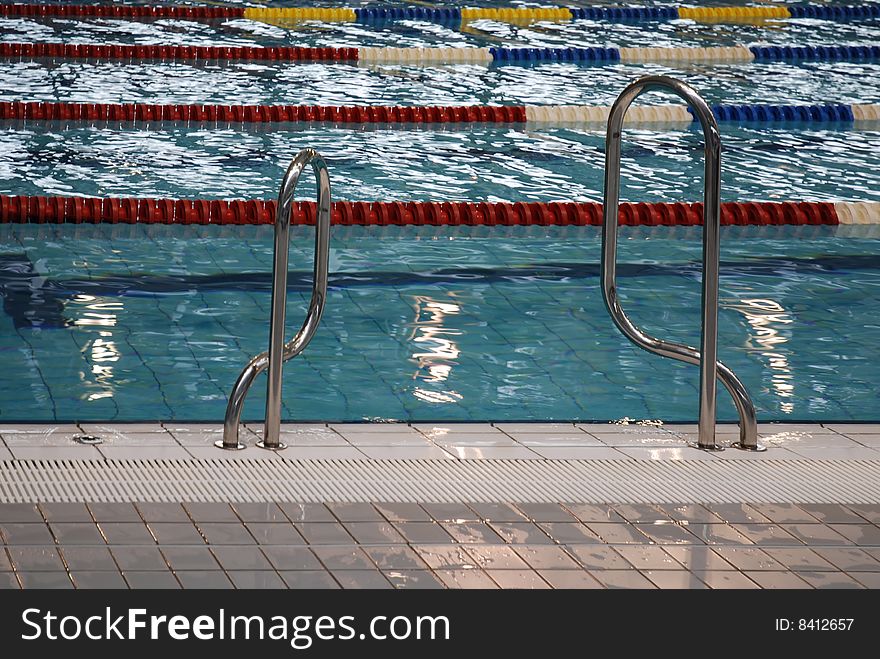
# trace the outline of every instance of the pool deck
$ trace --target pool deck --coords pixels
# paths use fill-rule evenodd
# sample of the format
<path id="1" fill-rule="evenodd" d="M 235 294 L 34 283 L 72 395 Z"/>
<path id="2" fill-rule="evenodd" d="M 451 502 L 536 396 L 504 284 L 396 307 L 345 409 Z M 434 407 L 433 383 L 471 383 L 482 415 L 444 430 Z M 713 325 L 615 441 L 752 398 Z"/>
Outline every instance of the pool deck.
<path id="1" fill-rule="evenodd" d="M 248 449 L 228 452 L 212 446 L 221 435 L 221 425 L 172 423 L 151 424 L 0 425 L 0 588 L 192 588 L 197 587 L 246 588 L 880 588 L 880 424 L 759 425 L 766 452 L 704 452 L 687 446 L 695 438 L 696 426 L 547 423 L 457 424 L 284 424 L 281 438 L 290 448 L 277 453 L 255 448 L 260 426 L 246 425 L 241 434 Z M 718 425 L 718 440 L 723 446 L 737 439 L 736 426 Z M 88 447 L 72 441 L 79 434 L 99 435 L 104 443 Z"/>

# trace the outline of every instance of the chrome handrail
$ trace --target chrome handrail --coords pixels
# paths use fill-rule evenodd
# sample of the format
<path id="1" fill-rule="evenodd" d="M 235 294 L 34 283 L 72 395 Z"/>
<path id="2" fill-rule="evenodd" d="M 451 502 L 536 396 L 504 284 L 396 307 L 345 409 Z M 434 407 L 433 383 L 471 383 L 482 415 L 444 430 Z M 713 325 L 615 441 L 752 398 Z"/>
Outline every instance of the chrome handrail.
<path id="1" fill-rule="evenodd" d="M 733 446 L 749 450 L 764 450 L 757 442 L 757 426 L 755 408 L 743 384 L 729 368 L 717 359 L 717 333 L 720 236 L 720 168 L 721 140 L 716 120 L 710 108 L 694 89 L 679 80 L 664 76 L 646 76 L 627 86 L 611 108 L 607 126 L 603 216 L 601 280 L 605 304 L 616 326 L 631 342 L 652 353 L 700 366 L 699 425 L 697 447 L 709 450 L 719 450 L 715 440 L 716 404 L 716 378 L 720 379 L 731 395 L 739 415 L 741 440 Z M 621 135 L 625 114 L 635 99 L 644 92 L 659 89 L 672 91 L 688 103 L 700 122 L 705 138 L 703 233 L 702 321 L 701 350 L 685 345 L 654 338 L 635 326 L 624 313 L 617 296 L 616 265 L 620 181 Z"/>
<path id="2" fill-rule="evenodd" d="M 235 383 L 229 398 L 225 417 L 223 439 L 214 443 L 218 447 L 231 450 L 246 448 L 239 440 L 240 417 L 245 398 L 256 377 L 268 368 L 266 411 L 263 439 L 257 445 L 265 449 L 280 450 L 287 447 L 280 441 L 281 392 L 283 363 L 301 353 L 312 339 L 319 325 L 324 309 L 328 282 L 331 193 L 328 169 L 321 155 L 313 149 L 303 149 L 292 161 L 283 179 L 278 197 L 274 226 L 274 255 L 269 350 L 256 356 L 245 366 Z M 316 178 L 317 191 L 316 233 L 313 276 L 313 290 L 306 318 L 300 330 L 290 342 L 284 344 L 288 267 L 289 231 L 295 189 L 301 173 L 307 164 L 311 164 Z"/>

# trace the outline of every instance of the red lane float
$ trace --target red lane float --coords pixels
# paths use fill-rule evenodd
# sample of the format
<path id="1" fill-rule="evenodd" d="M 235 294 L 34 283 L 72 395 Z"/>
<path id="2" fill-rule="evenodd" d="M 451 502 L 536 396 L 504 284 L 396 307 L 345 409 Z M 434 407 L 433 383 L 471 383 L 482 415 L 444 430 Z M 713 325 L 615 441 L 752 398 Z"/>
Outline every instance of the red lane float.
<path id="1" fill-rule="evenodd" d="M 52 5 L 20 4 L 0 4 L 0 16 L 87 16 L 133 18 L 240 18 L 244 17 L 245 8 L 225 7 L 145 6 L 134 6 L 113 4 L 105 5 L 58 4 Z"/>
<path id="2" fill-rule="evenodd" d="M 1 43 L 0 48 L 0 57 L 49 58 L 112 60 L 152 59 L 170 61 L 207 60 L 261 60 L 284 61 L 356 61 L 358 57 L 358 48 L 339 48 L 224 46 L 183 46 L 66 44 L 48 43 Z"/>
<path id="3" fill-rule="evenodd" d="M 13 196 L 0 195 L 0 223 L 75 224 L 124 224 L 147 223 L 195 225 L 245 225 L 270 224 L 274 221 L 275 200 L 176 200 L 168 199 Z M 602 207 L 600 203 L 540 202 L 493 203 L 485 202 L 358 202 L 339 201 L 332 205 L 332 222 L 337 225 L 418 226 L 512 226 L 516 225 L 597 226 L 602 224 Z M 733 202 L 722 204 L 721 225 L 838 225 L 839 220 L 833 203 L 807 202 Z M 621 225 L 642 226 L 692 226 L 702 224 L 702 203 L 621 203 L 619 221 Z M 294 205 L 292 223 L 299 225 L 314 225 L 316 208 L 315 202 L 299 202 Z"/>
<path id="4" fill-rule="evenodd" d="M 134 104 L 105 104 L 36 102 L 0 102 L 0 119 L 11 120 L 119 121 L 131 122 L 164 121 L 246 123 L 291 122 L 380 123 L 449 123 L 460 122 L 509 123 L 526 121 L 526 106 L 431 106 L 427 107 L 409 106 L 369 106 L 247 105 Z"/>

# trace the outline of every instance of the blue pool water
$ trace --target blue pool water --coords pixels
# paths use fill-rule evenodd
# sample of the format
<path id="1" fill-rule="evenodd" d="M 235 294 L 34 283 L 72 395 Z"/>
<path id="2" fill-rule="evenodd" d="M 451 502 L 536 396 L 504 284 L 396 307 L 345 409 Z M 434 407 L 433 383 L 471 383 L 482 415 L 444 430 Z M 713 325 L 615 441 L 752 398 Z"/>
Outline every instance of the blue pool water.
<path id="1" fill-rule="evenodd" d="M 519 420 L 653 418 L 682 421 L 696 416 L 697 369 L 654 357 L 628 344 L 613 328 L 602 305 L 598 284 L 599 241 L 597 228 L 336 228 L 333 237 L 331 290 L 322 327 L 306 352 L 285 367 L 284 416 L 289 419 Z M 0 419 L 220 420 L 224 414 L 226 396 L 245 360 L 266 347 L 272 236 L 269 227 L 5 226 L 0 251 L 0 285 L 5 301 L 0 320 Z M 875 360 L 880 331 L 876 313 L 880 287 L 880 237 L 838 237 L 834 227 L 730 229 L 723 234 L 719 353 L 752 392 L 762 420 L 875 420 L 880 418 Z M 619 285 L 632 318 L 657 336 L 696 344 L 699 336 L 699 229 L 624 230 Z M 310 228 L 296 229 L 291 252 L 290 325 L 301 321 L 310 292 Z M 261 418 L 264 386 L 260 380 L 245 408 L 245 417 Z M 736 418 L 725 393 L 719 395 L 721 418 Z"/>
<path id="2" fill-rule="evenodd" d="M 331 289 L 324 323 L 307 352 L 285 368 L 284 415 L 287 419 L 515 420 L 655 418 L 692 421 L 696 416 L 697 369 L 637 351 L 612 328 L 598 290 L 599 241 L 597 228 L 408 228 L 334 228 Z M 242 364 L 266 345 L 272 239 L 267 227 L 0 226 L 0 420 L 221 420 L 229 390 Z M 0 126 L 0 193 L 191 198 L 272 198 L 291 155 L 304 146 L 318 147 L 329 163 L 335 198 L 354 200 L 601 200 L 603 132 L 595 127 L 483 126 L 380 127 L 73 124 L 2 122 Z M 610 104 L 627 83 L 646 73 L 670 74 L 694 85 L 712 103 L 880 103 L 880 62 L 649 64 L 498 66 L 361 66 L 315 63 L 193 63 L 0 60 L 0 100 L 180 103 L 296 103 L 330 105 Z M 880 234 L 826 227 L 756 229 L 731 228 L 723 231 L 720 354 L 754 395 L 761 420 L 880 420 L 875 362 L 880 329 Z M 880 21 L 757 21 L 743 25 L 675 21 L 617 24 L 586 22 L 515 25 L 478 20 L 462 29 L 411 21 L 379 26 L 214 21 L 0 18 L 0 41 L 228 45 L 379 46 L 726 46 L 738 44 L 872 45 L 880 42 Z M 724 200 L 877 201 L 880 184 L 880 125 L 791 125 L 775 127 L 723 124 Z M 664 228 L 655 231 L 623 230 L 621 292 L 634 320 L 662 338 L 698 343 L 700 232 Z M 692 128 L 672 131 L 626 131 L 622 197 L 634 201 L 694 201 L 701 197 L 701 134 Z M 289 316 L 292 332 L 307 304 L 311 230 L 294 230 Z M 245 406 L 245 417 L 262 418 L 262 379 Z M 736 418 L 725 392 L 719 392 L 720 418 Z"/>
<path id="3" fill-rule="evenodd" d="M 371 201 L 412 200 L 506 201 L 601 200 L 604 171 L 604 130 L 600 127 L 543 128 L 470 125 L 435 126 L 425 129 L 377 127 L 332 127 L 319 125 L 217 126 L 158 124 L 145 127 L 5 123 L 7 130 L 0 132 L 0 193 L 183 198 L 274 198 L 289 159 L 306 145 L 321 151 L 330 167 L 335 199 Z M 870 201 L 880 199 L 880 123 L 872 130 L 799 123 L 775 129 L 758 126 L 723 125 L 723 200 Z M 633 201 L 695 201 L 701 198 L 704 147 L 699 127 L 673 131 L 626 130 L 623 153 L 621 198 Z"/>

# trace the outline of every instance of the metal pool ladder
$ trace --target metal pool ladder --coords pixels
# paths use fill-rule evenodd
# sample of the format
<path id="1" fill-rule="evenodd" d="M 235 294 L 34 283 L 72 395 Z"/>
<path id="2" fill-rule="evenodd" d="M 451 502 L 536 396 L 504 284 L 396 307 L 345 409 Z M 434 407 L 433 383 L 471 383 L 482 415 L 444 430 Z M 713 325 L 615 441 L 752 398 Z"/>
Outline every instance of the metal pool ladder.
<path id="1" fill-rule="evenodd" d="M 312 339 L 319 325 L 324 309 L 328 282 L 331 193 L 328 169 L 321 155 L 313 149 L 304 149 L 293 159 L 284 176 L 278 197 L 274 225 L 274 254 L 269 349 L 252 358 L 239 375 L 229 398 L 225 416 L 223 439 L 214 444 L 220 448 L 233 450 L 246 448 L 239 440 L 240 417 L 245 398 L 256 377 L 268 368 L 267 398 L 263 440 L 256 445 L 266 449 L 279 450 L 286 448 L 280 441 L 281 390 L 283 363 L 301 353 Z M 307 164 L 311 165 L 316 178 L 317 194 L 316 231 L 312 294 L 306 318 L 300 330 L 289 343 L 284 343 L 288 269 L 289 232 L 295 189 L 301 173 Z"/>
<path id="2" fill-rule="evenodd" d="M 612 107 L 607 126 L 603 216 L 601 282 L 605 304 L 617 328 L 632 342 L 645 350 L 661 356 L 700 366 L 699 425 L 697 448 L 709 450 L 721 450 L 715 441 L 716 401 L 716 378 L 722 382 L 732 397 L 739 416 L 740 439 L 734 446 L 741 449 L 756 451 L 765 450 L 758 442 L 755 408 L 743 384 L 729 368 L 717 359 L 717 333 L 720 237 L 720 164 L 721 142 L 717 123 L 710 108 L 695 90 L 681 81 L 665 76 L 646 76 L 630 84 L 620 95 Z M 622 125 L 627 111 L 635 99 L 643 93 L 652 90 L 667 90 L 675 93 L 689 104 L 699 120 L 704 134 L 705 151 L 703 228 L 702 325 L 701 350 L 682 344 L 666 341 L 652 337 L 633 324 L 622 309 L 617 294 L 616 273 Z"/>

